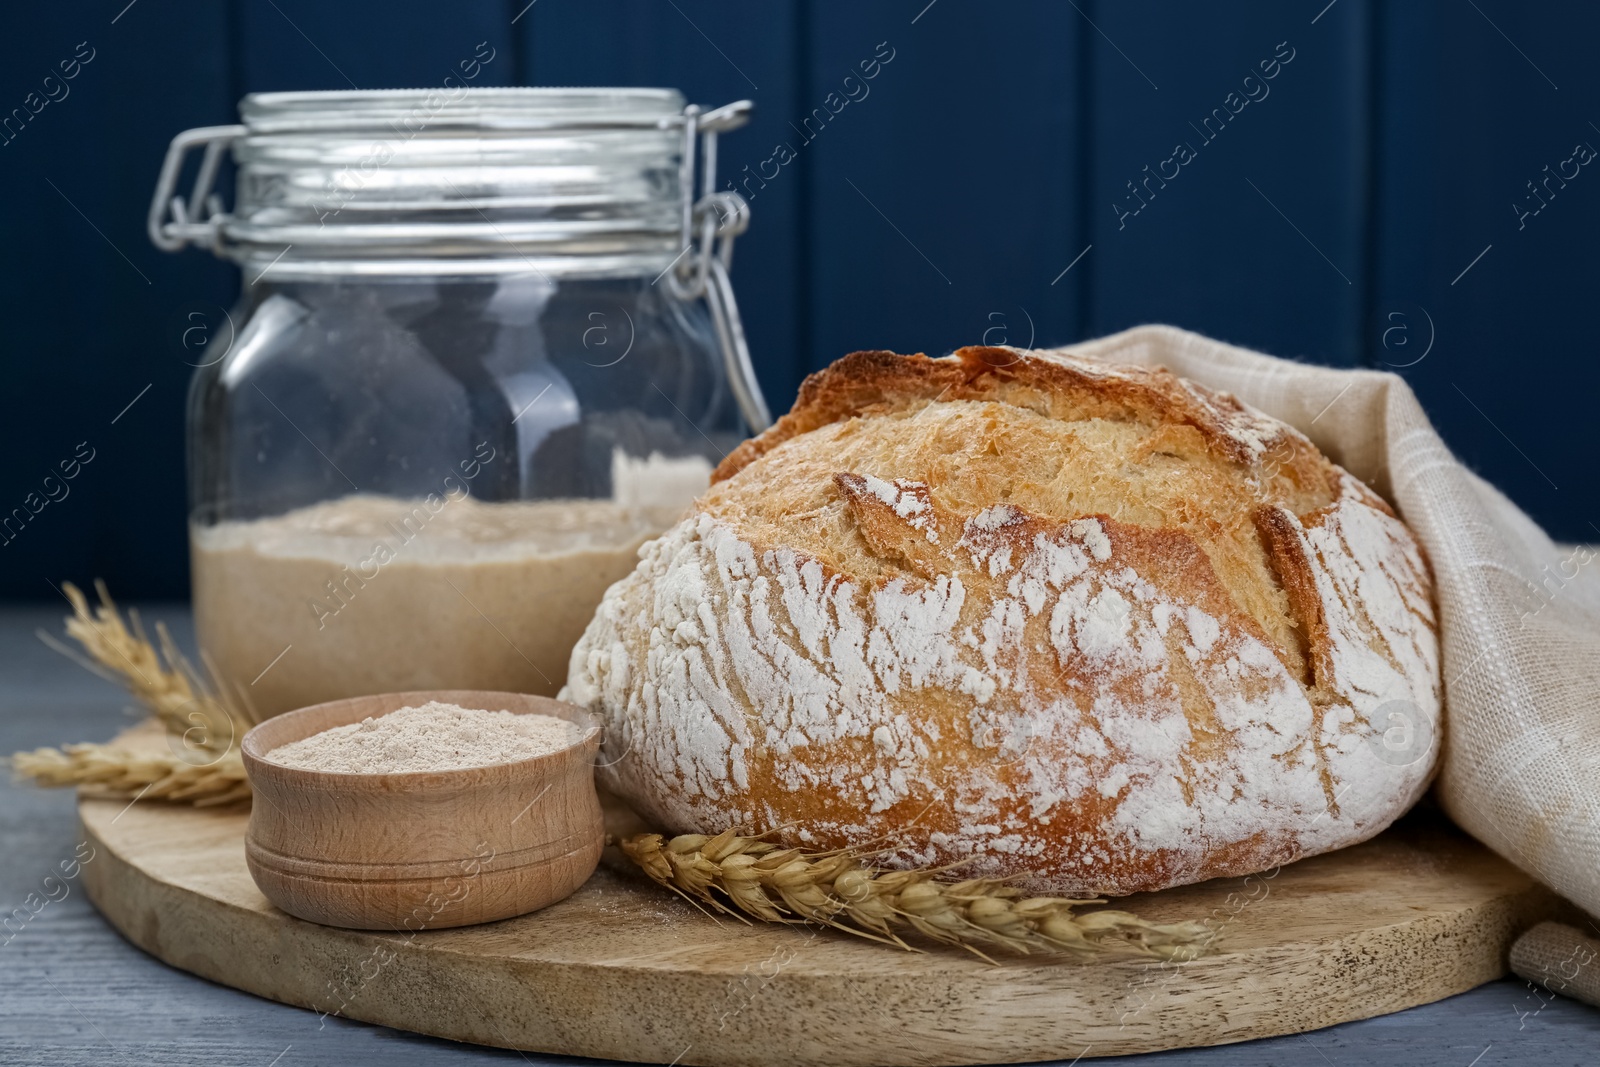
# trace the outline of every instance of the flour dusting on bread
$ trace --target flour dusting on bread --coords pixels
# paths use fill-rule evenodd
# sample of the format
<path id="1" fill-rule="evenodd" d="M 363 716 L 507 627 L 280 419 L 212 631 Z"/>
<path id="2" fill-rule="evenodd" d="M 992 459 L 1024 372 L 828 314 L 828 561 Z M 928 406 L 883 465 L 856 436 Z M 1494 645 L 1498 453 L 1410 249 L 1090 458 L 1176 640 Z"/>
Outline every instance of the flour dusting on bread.
<path id="1" fill-rule="evenodd" d="M 792 414 L 725 464 L 692 515 L 643 550 L 637 571 L 611 589 L 573 655 L 565 698 L 596 710 L 608 723 L 601 774 L 647 816 L 674 830 L 714 831 L 734 823 L 815 845 L 879 844 L 904 863 L 963 863 L 963 873 L 1018 876 L 1033 889 L 1121 893 L 1252 871 L 1363 839 L 1383 828 L 1426 786 L 1432 756 L 1403 766 L 1378 757 L 1370 714 L 1385 701 L 1404 700 L 1435 721 L 1439 712 L 1436 644 L 1427 567 L 1410 533 L 1376 496 L 1321 457 L 1303 437 L 1231 400 L 1158 372 L 981 348 L 944 360 L 866 354 L 813 377 Z"/>

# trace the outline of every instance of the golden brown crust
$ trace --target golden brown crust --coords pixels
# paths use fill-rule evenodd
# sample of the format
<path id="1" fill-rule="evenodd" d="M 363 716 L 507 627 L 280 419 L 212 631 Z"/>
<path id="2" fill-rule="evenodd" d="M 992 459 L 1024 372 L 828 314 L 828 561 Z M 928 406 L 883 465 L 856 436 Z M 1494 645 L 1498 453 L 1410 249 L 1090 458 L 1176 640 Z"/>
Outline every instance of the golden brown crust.
<path id="1" fill-rule="evenodd" d="M 1040 358 L 1012 348 L 969 345 L 942 359 L 877 350 L 855 352 L 804 379 L 793 409 L 765 432 L 742 443 L 721 462 L 712 475 L 713 483 L 727 479 L 785 441 L 836 421 L 935 400 L 1000 400 L 1060 419 L 1098 418 L 1193 428 L 1209 449 L 1245 465 L 1261 459 L 1227 427 L 1229 422 L 1249 413 L 1234 397 L 1183 381 L 1163 368 L 1118 367 L 1114 375 L 1092 372 L 1083 364 Z M 1306 439 L 1278 424 L 1262 446 L 1272 463 L 1314 481 L 1325 461 Z"/>
<path id="2" fill-rule="evenodd" d="M 875 554 L 887 560 L 898 560 L 925 578 L 936 578 L 944 556 L 936 548 L 940 534 L 951 536 L 948 518 L 933 501 L 926 484 L 901 482 L 895 486 L 900 500 L 910 501 L 914 519 L 920 516 L 922 521 L 911 523 L 889 503 L 871 490 L 868 479 L 854 472 L 839 472 L 834 477 L 837 487 L 848 504 L 857 528 Z"/>
<path id="3" fill-rule="evenodd" d="M 1439 684 L 1428 571 L 1415 540 L 1377 496 L 1329 462 L 1298 432 L 1164 371 L 1101 364 L 1067 354 L 975 346 L 946 359 L 858 352 L 808 379 L 792 412 L 727 458 L 691 516 L 643 554 L 639 571 L 611 590 L 574 655 L 567 696 L 609 719 L 607 783 L 671 830 L 710 832 L 735 822 L 811 846 L 889 845 L 893 862 L 965 863 L 970 873 L 1020 876 L 1034 889 L 1124 893 L 1253 871 L 1369 837 L 1407 806 L 1426 783 L 1431 759 L 1391 765 L 1373 748 L 1370 715 L 1400 699 L 1436 723 Z"/>
<path id="4" fill-rule="evenodd" d="M 1278 505 L 1259 507 L 1254 514 L 1255 525 L 1274 571 L 1288 599 L 1289 611 L 1296 624 L 1307 672 L 1301 681 L 1307 686 L 1326 688 L 1332 675 L 1329 659 L 1328 628 L 1322 599 L 1317 589 L 1311 564 L 1302 547 L 1296 518 Z"/>

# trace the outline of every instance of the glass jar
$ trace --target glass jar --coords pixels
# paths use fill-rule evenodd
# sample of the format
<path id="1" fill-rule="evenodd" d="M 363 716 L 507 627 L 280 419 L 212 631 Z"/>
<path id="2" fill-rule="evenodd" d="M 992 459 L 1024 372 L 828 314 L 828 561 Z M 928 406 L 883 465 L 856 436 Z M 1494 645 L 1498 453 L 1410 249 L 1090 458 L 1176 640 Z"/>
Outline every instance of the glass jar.
<path id="1" fill-rule="evenodd" d="M 675 520 L 736 441 L 767 424 L 727 277 L 732 240 L 749 221 L 742 199 L 713 191 L 716 135 L 746 121 L 747 101 L 703 114 L 674 91 L 582 89 L 256 93 L 241 102 L 242 125 L 191 130 L 174 139 L 151 206 L 150 237 L 166 251 L 197 243 L 239 264 L 245 285 L 222 354 L 198 368 L 190 390 L 188 440 L 193 590 L 198 644 L 216 678 L 262 715 L 347 696 L 395 690 L 469 688 L 553 694 L 565 680 L 568 656 L 607 586 L 633 568 L 639 545 Z M 211 189 L 226 147 L 237 164 L 235 207 L 226 213 Z M 192 194 L 173 196 L 188 150 L 204 147 Z M 693 197 L 697 143 L 702 196 Z"/>

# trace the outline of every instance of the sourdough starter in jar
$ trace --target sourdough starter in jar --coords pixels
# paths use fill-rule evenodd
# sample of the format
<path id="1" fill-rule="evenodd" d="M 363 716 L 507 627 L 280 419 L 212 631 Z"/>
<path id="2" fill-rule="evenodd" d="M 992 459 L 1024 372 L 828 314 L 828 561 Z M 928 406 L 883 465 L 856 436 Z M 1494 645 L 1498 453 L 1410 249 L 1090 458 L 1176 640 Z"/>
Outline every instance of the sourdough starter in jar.
<path id="1" fill-rule="evenodd" d="M 436 496 L 424 501 L 355 494 L 268 518 L 194 527 L 191 536 L 194 605 L 203 654 L 218 675 L 262 717 L 333 699 L 379 692 L 463 688 L 555 695 L 566 677 L 568 657 L 608 586 L 634 568 L 640 545 L 679 518 L 683 506 L 599 500 L 480 502 L 468 495 Z"/>
<path id="2" fill-rule="evenodd" d="M 189 516 L 198 645 L 219 680 L 262 715 L 370 692 L 455 688 L 555 694 L 566 676 L 568 656 L 609 584 L 630 572 L 641 542 L 672 524 L 707 483 L 715 459 L 770 423 L 727 274 L 734 239 L 749 225 L 748 205 L 714 178 L 718 138 L 748 121 L 750 101 L 704 110 L 667 89 L 457 87 L 453 89 L 256 93 L 240 102 L 240 124 L 192 129 L 173 140 L 152 197 L 150 236 L 160 249 L 207 248 L 239 265 L 245 284 L 223 355 L 198 362 L 188 405 Z M 233 152 L 234 203 L 212 193 L 223 152 Z M 177 184 L 184 173 L 196 174 L 187 198 Z M 199 167 L 184 167 L 190 150 L 203 152 Z"/>

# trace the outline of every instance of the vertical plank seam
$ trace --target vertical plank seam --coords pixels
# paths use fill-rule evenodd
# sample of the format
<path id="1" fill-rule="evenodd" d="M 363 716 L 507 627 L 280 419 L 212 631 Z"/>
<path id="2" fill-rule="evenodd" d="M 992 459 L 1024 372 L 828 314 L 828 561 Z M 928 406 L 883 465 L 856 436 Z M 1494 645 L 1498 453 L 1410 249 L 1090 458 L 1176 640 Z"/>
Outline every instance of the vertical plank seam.
<path id="1" fill-rule="evenodd" d="M 797 199 L 793 270 L 796 281 L 796 341 L 788 380 L 797 383 L 817 365 L 817 354 L 812 351 L 814 340 L 813 326 L 815 290 L 812 277 L 814 199 L 817 193 L 813 152 L 801 152 L 799 160 L 799 195 Z M 810 0 L 794 0 L 794 43 L 795 99 L 803 104 L 812 98 L 812 51 L 811 47 L 812 7 Z M 786 398 L 779 398 L 776 409 L 787 410 Z"/>
<path id="2" fill-rule="evenodd" d="M 531 48 L 524 41 L 532 34 L 534 12 L 528 12 L 529 24 L 526 28 L 510 25 L 509 21 L 515 17 L 520 9 L 519 0 L 504 0 L 504 14 L 507 19 L 510 30 L 509 39 L 512 61 L 512 72 L 511 85 L 516 86 L 529 86 L 533 84 L 533 75 L 531 59 Z"/>
<path id="3" fill-rule="evenodd" d="M 1361 267 L 1363 281 L 1359 306 L 1354 361 L 1357 366 L 1371 368 L 1376 366 L 1377 354 L 1374 347 L 1380 268 L 1379 258 L 1381 181 L 1379 177 L 1383 156 L 1381 99 L 1383 86 L 1384 40 L 1382 21 L 1385 17 L 1385 5 L 1367 0 L 1360 8 L 1365 16 L 1364 34 L 1360 46 L 1365 49 L 1363 136 L 1363 165 L 1360 223 L 1362 228 Z"/>
<path id="4" fill-rule="evenodd" d="M 1094 172 L 1093 144 L 1095 131 L 1093 90 L 1094 78 L 1092 42 L 1078 23 L 1068 23 L 1073 29 L 1078 74 L 1074 105 L 1077 123 L 1076 218 L 1079 240 L 1087 244 L 1092 242 L 1092 188 Z M 1083 264 L 1076 280 L 1073 325 L 1076 340 L 1083 340 L 1094 335 L 1098 328 L 1093 306 L 1096 263 L 1092 260 Z M 1092 19 L 1097 13 L 1093 0 L 1082 0 Z"/>
<path id="5" fill-rule="evenodd" d="M 243 20 L 244 16 L 243 8 L 244 0 L 230 0 L 225 9 L 226 38 L 225 42 L 227 70 L 227 83 L 231 98 L 230 103 L 235 109 L 246 90 L 244 68 Z M 236 121 L 236 117 L 229 115 L 226 121 Z"/>

